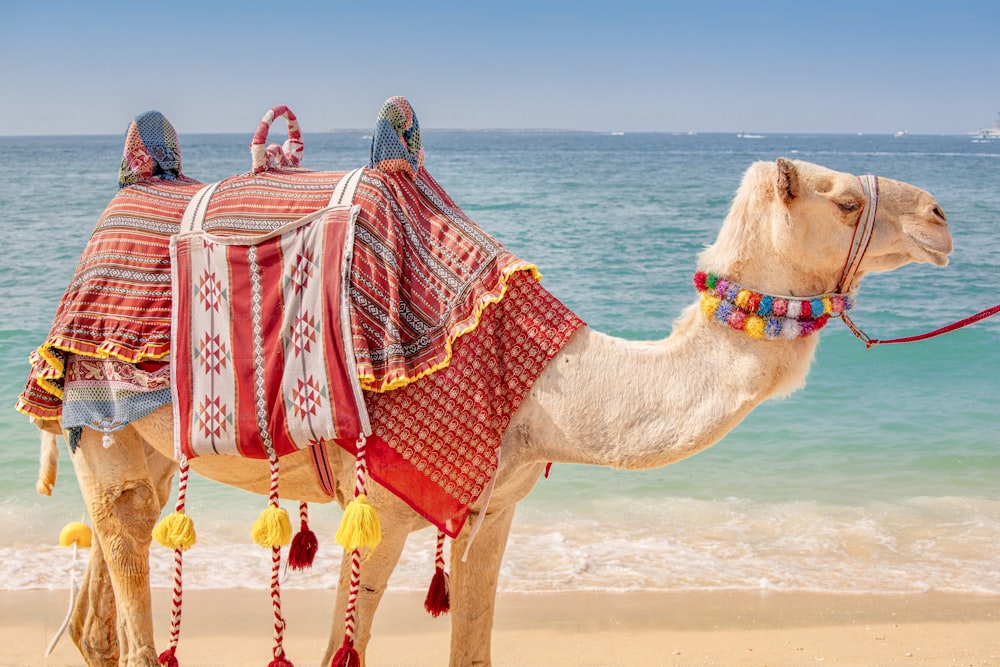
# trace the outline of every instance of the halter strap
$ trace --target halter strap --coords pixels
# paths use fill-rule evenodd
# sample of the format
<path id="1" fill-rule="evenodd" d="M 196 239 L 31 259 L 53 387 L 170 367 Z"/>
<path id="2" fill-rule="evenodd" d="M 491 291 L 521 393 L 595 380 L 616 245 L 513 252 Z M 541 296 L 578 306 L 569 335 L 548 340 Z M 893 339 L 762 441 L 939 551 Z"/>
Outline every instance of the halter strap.
<path id="1" fill-rule="evenodd" d="M 845 263 L 837 291 L 844 294 L 850 293 L 855 278 L 864 255 L 869 245 L 873 231 L 876 218 L 879 192 L 878 185 L 878 179 L 875 175 L 866 174 L 858 177 L 862 187 L 866 200 L 862 214 L 855 228 L 851 248 Z"/>

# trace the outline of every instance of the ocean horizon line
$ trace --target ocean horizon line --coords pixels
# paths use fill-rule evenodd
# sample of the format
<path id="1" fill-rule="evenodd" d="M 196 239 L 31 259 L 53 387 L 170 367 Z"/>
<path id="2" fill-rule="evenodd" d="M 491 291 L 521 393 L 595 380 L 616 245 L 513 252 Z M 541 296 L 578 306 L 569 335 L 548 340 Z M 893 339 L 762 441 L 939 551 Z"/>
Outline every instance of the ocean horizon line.
<path id="1" fill-rule="evenodd" d="M 902 139 L 909 137 L 980 137 L 979 132 L 931 133 L 888 131 L 883 132 L 841 131 L 777 131 L 755 130 L 631 130 L 555 128 L 466 128 L 422 126 L 421 133 L 480 134 L 578 134 L 603 136 L 614 135 L 723 136 L 734 136 L 747 139 L 778 137 L 894 137 Z M 73 138 L 81 137 L 102 138 L 124 136 L 124 131 L 120 133 L 94 132 L 86 133 L 0 134 L 0 139 L 49 139 L 62 137 Z M 321 135 L 344 134 L 355 134 L 370 135 L 373 128 L 329 128 L 321 130 L 303 130 L 304 134 Z M 182 136 L 252 135 L 252 132 L 230 130 L 226 131 L 185 131 Z"/>

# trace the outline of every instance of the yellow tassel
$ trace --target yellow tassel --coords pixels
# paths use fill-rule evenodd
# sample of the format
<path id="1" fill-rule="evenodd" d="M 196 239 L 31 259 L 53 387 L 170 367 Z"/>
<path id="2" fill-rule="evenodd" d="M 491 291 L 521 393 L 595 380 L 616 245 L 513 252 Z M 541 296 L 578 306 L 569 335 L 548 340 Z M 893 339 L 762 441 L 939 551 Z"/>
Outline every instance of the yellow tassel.
<path id="1" fill-rule="evenodd" d="M 345 509 L 343 517 L 334 540 L 348 551 L 366 547 L 373 549 L 381 542 L 381 530 L 379 517 L 374 507 L 368 503 L 366 494 L 360 494 L 349 503 Z"/>
<path id="2" fill-rule="evenodd" d="M 263 547 L 285 546 L 291 543 L 292 535 L 292 526 L 287 511 L 279 507 L 270 506 L 262 512 L 252 527 L 252 537 L 254 542 Z"/>
<path id="3" fill-rule="evenodd" d="M 152 536 L 159 544 L 166 547 L 185 551 L 196 543 L 196 536 L 192 519 L 185 514 L 174 512 L 160 521 L 153 531 Z"/>

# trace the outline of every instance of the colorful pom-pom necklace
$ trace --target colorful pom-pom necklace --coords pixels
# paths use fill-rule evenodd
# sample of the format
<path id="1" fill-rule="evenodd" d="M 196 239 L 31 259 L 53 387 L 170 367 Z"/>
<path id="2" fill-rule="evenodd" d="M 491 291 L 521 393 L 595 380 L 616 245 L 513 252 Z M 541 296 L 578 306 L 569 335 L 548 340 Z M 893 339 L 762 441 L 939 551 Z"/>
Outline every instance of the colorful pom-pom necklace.
<path id="1" fill-rule="evenodd" d="M 745 288 L 740 285 L 711 273 L 697 271 L 694 277 L 694 285 L 701 295 L 701 310 L 708 318 L 745 332 L 751 338 L 772 340 L 797 338 L 811 335 L 825 326 L 831 316 L 839 316 L 853 308 L 853 301 L 849 296 L 838 294 L 820 296 L 803 299 L 766 295 Z"/>

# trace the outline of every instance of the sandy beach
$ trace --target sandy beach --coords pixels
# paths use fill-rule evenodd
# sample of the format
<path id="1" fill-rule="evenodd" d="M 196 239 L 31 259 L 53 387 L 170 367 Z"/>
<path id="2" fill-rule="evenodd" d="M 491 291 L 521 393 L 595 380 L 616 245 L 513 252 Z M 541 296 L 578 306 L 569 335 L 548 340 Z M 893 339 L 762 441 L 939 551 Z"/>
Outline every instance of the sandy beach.
<path id="1" fill-rule="evenodd" d="M 494 667 L 537 666 L 768 665 L 785 667 L 824 664 L 870 666 L 891 665 L 936 666 L 1000 665 L 1000 597 L 933 593 L 913 595 L 836 595 L 766 592 L 627 593 L 578 593 L 556 594 L 500 594 L 493 638 Z M 271 660 L 270 606 L 265 590 L 187 590 L 179 655 L 181 667 L 264 665 Z M 64 617 L 69 593 L 57 591 L 0 591 L 0 663 L 3 667 L 84 665 L 73 644 L 65 637 L 47 659 L 44 650 Z M 446 617 L 434 619 L 423 612 L 421 594 L 389 591 L 380 610 L 368 656 L 369 666 L 411 667 L 447 664 L 450 625 Z M 288 624 L 285 645 L 289 658 L 299 667 L 319 664 L 329 629 L 333 591 L 285 591 L 284 608 Z M 154 608 L 158 646 L 166 646 L 169 606 L 168 591 L 154 590 Z"/>

